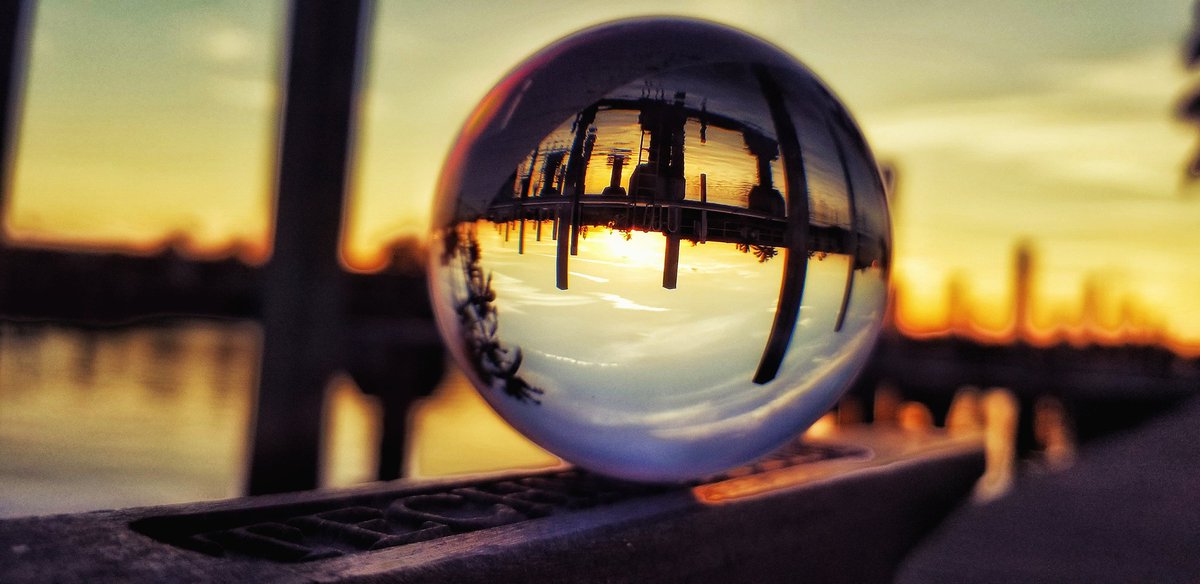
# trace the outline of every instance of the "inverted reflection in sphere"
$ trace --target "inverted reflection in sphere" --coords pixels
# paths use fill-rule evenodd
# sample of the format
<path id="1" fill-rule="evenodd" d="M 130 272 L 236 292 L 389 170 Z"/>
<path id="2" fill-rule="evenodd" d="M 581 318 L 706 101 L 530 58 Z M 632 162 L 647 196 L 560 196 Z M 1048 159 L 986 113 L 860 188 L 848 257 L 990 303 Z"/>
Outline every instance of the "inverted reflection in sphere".
<path id="1" fill-rule="evenodd" d="M 638 480 L 675 480 L 701 477 L 763 456 L 798 434 L 830 408 L 862 366 L 882 321 L 891 241 L 883 188 L 872 155 L 847 111 L 810 71 L 772 45 L 731 29 L 688 19 L 645 19 L 609 24 L 568 37 L 528 59 L 498 84 L 473 113 L 446 162 L 437 192 L 430 280 L 440 326 L 459 362 L 491 406 L 527 437 L 570 462 L 602 473 Z"/>

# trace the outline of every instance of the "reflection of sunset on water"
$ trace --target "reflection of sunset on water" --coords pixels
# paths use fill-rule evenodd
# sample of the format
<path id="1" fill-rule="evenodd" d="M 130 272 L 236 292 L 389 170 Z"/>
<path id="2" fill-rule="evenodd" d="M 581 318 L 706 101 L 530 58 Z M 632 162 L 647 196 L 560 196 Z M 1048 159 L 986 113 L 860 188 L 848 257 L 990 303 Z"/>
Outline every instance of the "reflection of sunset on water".
<path id="1" fill-rule="evenodd" d="M 596 278 L 609 279 L 602 274 L 628 274 L 627 268 L 635 269 L 642 273 L 652 273 L 654 287 L 661 289 L 661 273 L 664 261 L 665 235 L 655 232 L 632 231 L 627 234 L 600 226 L 591 228 L 580 238 L 579 255 L 571 259 L 572 270 Z M 680 278 L 696 278 L 696 282 L 702 286 L 712 277 L 764 278 L 760 282 L 770 282 L 770 288 L 778 283 L 781 261 L 760 262 L 751 252 L 738 250 L 735 246 L 721 243 L 695 244 L 685 243 L 680 252 Z M 497 253 L 517 253 L 516 228 L 480 221 L 478 231 L 481 241 L 494 247 Z M 540 242 L 527 240 L 525 254 L 545 259 L 555 257 L 557 243 L 547 238 Z M 507 229 L 510 235 L 507 242 L 504 234 Z M 550 225 L 543 227 L 549 233 Z"/>
<path id="2" fill-rule="evenodd" d="M 714 406 L 727 410 L 713 419 L 727 418 L 736 410 L 745 424 L 766 414 L 758 408 L 763 391 L 749 380 L 760 358 L 777 302 L 777 289 L 783 264 L 779 257 L 765 262 L 729 243 L 686 245 L 681 249 L 678 288 L 664 289 L 662 283 L 665 236 L 635 231 L 628 235 L 595 227 L 580 242 L 578 256 L 571 257 L 572 283 L 567 292 L 554 287 L 555 241 L 526 241 L 524 254 L 519 254 L 514 227 L 481 222 L 476 229 L 479 245 L 492 279 L 500 338 L 521 350 L 525 380 L 544 391 L 537 409 L 517 410 L 508 417 L 518 428 L 543 424 L 546 417 L 561 419 L 557 428 L 593 427 L 598 441 L 632 439 L 630 432 L 640 427 L 660 427 L 659 436 L 680 440 L 706 440 L 704 431 L 688 429 L 689 419 Z M 832 334 L 849 258 L 832 254 L 813 259 L 809 264 L 808 285 L 791 351 L 780 375 L 794 385 L 797 399 L 831 367 L 841 368 L 846 357 L 841 336 Z M 873 274 L 860 280 L 852 306 L 865 309 L 882 295 L 882 279 Z M 869 339 L 870 322 L 880 317 L 878 304 L 873 312 L 852 312 L 848 329 L 860 333 L 859 343 Z"/>
<path id="3" fill-rule="evenodd" d="M 662 287 L 664 238 L 661 234 L 631 233 L 628 242 L 621 233 L 594 229 L 580 243 L 580 255 L 572 259 L 572 272 L 585 277 L 573 279 L 570 291 L 555 290 L 553 277 L 555 241 L 527 243 L 526 256 L 517 255 L 515 242 L 504 243 L 502 234 L 486 227 L 480 229 L 480 243 L 493 276 L 504 335 L 523 347 L 529 359 L 563 357 L 577 362 L 646 361 L 682 356 L 702 344 L 713 343 L 707 351 L 692 353 L 699 371 L 685 368 L 698 378 L 725 367 L 730 351 L 744 352 L 742 362 L 750 369 L 757 361 L 775 306 L 782 262 L 759 264 L 752 254 L 740 253 L 729 244 L 704 244 L 681 249 L 679 288 L 671 290 Z M 603 342 L 586 332 L 606 329 Z M 745 309 L 745 314 L 730 313 L 731 302 Z M 545 344 L 521 341 L 526 338 L 542 338 Z M 571 312 L 557 315 L 555 308 L 568 307 Z M 555 322 L 568 322 L 570 326 L 554 327 Z M 735 330 L 754 331 L 742 337 Z M 722 338 L 744 340 L 731 344 Z M 643 383 L 631 381 L 627 386 L 639 386 Z M 713 336 L 724 329 L 729 335 Z"/>
<path id="4" fill-rule="evenodd" d="M 464 135 L 440 180 L 432 289 L 439 324 L 455 354 L 485 398 L 510 423 L 550 451 L 587 468 L 643 480 L 677 479 L 715 471 L 775 448 L 827 411 L 864 362 L 883 316 L 891 248 L 883 186 L 869 150 L 850 116 L 814 76 L 765 45 L 733 33 L 723 41 L 750 51 L 746 61 L 675 59 L 671 50 L 644 52 L 665 42 L 658 33 L 604 58 L 645 62 L 652 75 L 611 74 L 596 65 L 596 80 L 612 86 L 582 95 L 512 91 L 476 120 L 489 126 L 479 138 Z M 566 57 L 529 74 L 528 87 L 552 87 L 560 80 Z M 618 25 L 635 36 L 649 30 L 645 21 Z M 597 42 L 585 32 L 564 44 Z M 508 123 L 519 118 L 539 133 Z M 506 80 L 500 87 L 526 86 Z"/>
<path id="5" fill-rule="evenodd" d="M 604 257 L 611 261 L 624 262 L 631 267 L 648 268 L 662 266 L 665 237 L 660 233 L 630 232 L 627 237 L 624 233 L 599 228 L 590 231 L 581 243 L 581 248 L 589 250 L 586 261 L 603 261 Z"/>

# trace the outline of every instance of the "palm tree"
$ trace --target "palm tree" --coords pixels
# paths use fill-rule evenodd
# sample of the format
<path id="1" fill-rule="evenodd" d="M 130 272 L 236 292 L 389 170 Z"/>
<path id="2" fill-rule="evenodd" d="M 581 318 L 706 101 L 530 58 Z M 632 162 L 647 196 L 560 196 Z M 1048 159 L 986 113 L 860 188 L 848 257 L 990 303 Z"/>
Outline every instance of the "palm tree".
<path id="1" fill-rule="evenodd" d="M 520 401 L 540 404 L 538 397 L 544 391 L 532 386 L 517 374 L 523 358 L 519 347 L 505 347 L 498 335 L 498 312 L 494 303 L 496 295 L 492 285 L 492 274 L 485 274 L 481 264 L 481 251 L 473 226 L 459 226 L 453 229 L 454 235 L 447 235 L 446 240 L 460 259 L 466 286 L 466 297 L 460 301 L 456 307 L 467 351 L 473 370 L 485 383 L 494 388 L 498 385 L 504 393 Z"/>

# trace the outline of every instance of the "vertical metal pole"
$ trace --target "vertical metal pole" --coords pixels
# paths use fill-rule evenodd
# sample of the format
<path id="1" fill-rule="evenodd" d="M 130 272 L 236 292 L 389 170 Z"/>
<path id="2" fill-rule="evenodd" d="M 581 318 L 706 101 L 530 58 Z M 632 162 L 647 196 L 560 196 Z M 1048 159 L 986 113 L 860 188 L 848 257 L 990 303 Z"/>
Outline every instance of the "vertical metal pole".
<path id="1" fill-rule="evenodd" d="M 778 373 L 794 332 L 801 307 L 808 265 L 809 195 L 806 172 L 797 129 L 784 100 L 782 91 L 766 67 L 758 67 L 755 72 L 765 96 L 777 134 L 784 167 L 787 201 L 786 205 L 787 223 L 787 247 L 778 304 L 765 349 L 753 379 L 755 384 L 764 384 L 774 379 Z"/>
<path id="2" fill-rule="evenodd" d="M 604 194 L 618 194 L 620 189 L 621 179 L 624 162 L 624 157 L 619 155 L 613 156 L 613 164 L 610 176 L 610 185 Z"/>
<path id="3" fill-rule="evenodd" d="M 3 224 L 12 191 L 12 181 L 16 147 L 21 114 L 31 35 L 31 24 L 33 20 L 34 4 L 33 0 L 15 0 L 8 2 L 0 2 L 0 306 L 5 302 L 6 288 L 13 279 L 7 267 L 6 246 Z"/>
<path id="4" fill-rule="evenodd" d="M 1014 338 L 1017 344 L 1030 341 L 1032 326 L 1031 305 L 1032 291 L 1031 282 L 1034 263 L 1034 251 L 1031 244 L 1028 240 L 1020 240 L 1015 249 L 1014 281 L 1014 314 Z"/>
<path id="5" fill-rule="evenodd" d="M 568 160 L 566 175 L 561 192 L 566 202 L 559 206 L 559 218 L 556 229 L 558 240 L 556 259 L 556 287 L 561 290 L 567 290 L 569 285 L 568 268 L 569 255 L 578 255 L 578 240 L 581 228 L 580 205 L 580 196 L 582 192 L 587 160 L 584 152 L 588 126 L 595 120 L 596 108 L 589 108 L 578 115 L 576 121 L 576 132 Z M 563 217 L 563 212 L 569 213 L 569 217 Z"/>
<path id="6" fill-rule="evenodd" d="M 592 146 L 591 142 L 596 140 L 593 133 L 589 142 L 588 129 L 595 119 L 597 111 L 594 106 L 581 112 L 576 119 L 576 132 L 569 156 L 563 188 L 560 192 L 571 199 L 570 238 L 570 255 L 578 255 L 578 242 L 582 225 L 582 213 L 580 197 L 583 193 L 586 172 Z"/>
<path id="7" fill-rule="evenodd" d="M 520 218 L 520 228 L 518 254 L 524 254 L 525 250 L 526 214 L 527 213 L 525 205 L 529 197 L 533 179 L 534 169 L 538 154 L 538 149 L 536 146 L 531 158 L 529 172 L 527 178 L 521 183 L 518 206 Z"/>
<path id="8" fill-rule="evenodd" d="M 352 143 L 366 25 L 370 19 L 371 1 L 294 0 L 291 6 L 285 92 L 280 118 L 281 127 L 276 188 L 274 251 L 264 273 L 264 344 L 248 484 L 250 495 L 316 488 L 318 482 L 321 418 L 325 386 L 338 363 L 343 331 L 342 271 L 337 257 L 349 154 Z"/>
<path id="9" fill-rule="evenodd" d="M 31 37 L 31 24 L 35 5 L 32 0 L 15 0 L 0 3 L 0 220 L 11 196 L 12 169 L 15 163 L 15 147 L 17 140 Z"/>
<path id="10" fill-rule="evenodd" d="M 570 218 L 562 215 L 569 213 L 573 214 L 571 201 L 564 201 L 557 206 L 555 222 L 555 234 L 557 238 L 556 257 L 556 289 L 567 290 L 569 286 L 569 274 L 568 269 L 570 245 L 571 240 L 567 231 L 570 231 Z"/>
<path id="11" fill-rule="evenodd" d="M 678 278 L 680 251 L 681 237 L 677 232 L 673 233 L 668 230 L 664 230 L 665 242 L 664 265 L 663 280 L 662 285 L 664 289 L 676 289 L 678 284 Z M 675 216 L 678 224 L 678 215 L 681 211 L 678 207 L 673 207 L 668 212 Z M 669 225 L 670 220 L 666 221 Z"/>
<path id="12" fill-rule="evenodd" d="M 835 322 L 834 331 L 839 333 L 843 328 L 853 290 L 859 253 L 858 252 L 859 242 L 856 194 L 851 173 L 843 145 L 832 123 L 827 120 L 826 126 L 834 144 L 839 163 L 842 167 L 848 202 L 848 224 L 847 243 L 849 259 L 849 263 L 843 295 Z"/>

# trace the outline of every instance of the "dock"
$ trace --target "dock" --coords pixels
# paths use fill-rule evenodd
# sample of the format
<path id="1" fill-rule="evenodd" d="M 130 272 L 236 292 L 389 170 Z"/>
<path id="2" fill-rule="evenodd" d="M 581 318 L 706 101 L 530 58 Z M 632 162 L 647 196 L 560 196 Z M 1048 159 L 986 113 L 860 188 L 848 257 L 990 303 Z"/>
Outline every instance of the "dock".
<path id="1" fill-rule="evenodd" d="M 257 496 L 226 501 L 6 520 L 0 522 L 0 581 L 13 583 L 56 581 L 105 582 L 342 582 L 717 581 L 796 582 L 798 577 L 819 582 L 890 582 L 901 559 L 942 519 L 965 500 L 984 465 L 979 438 L 860 430 L 792 444 L 755 463 L 694 484 L 650 485 L 619 482 L 569 468 L 425 481 L 401 480 L 345 490 Z"/>

